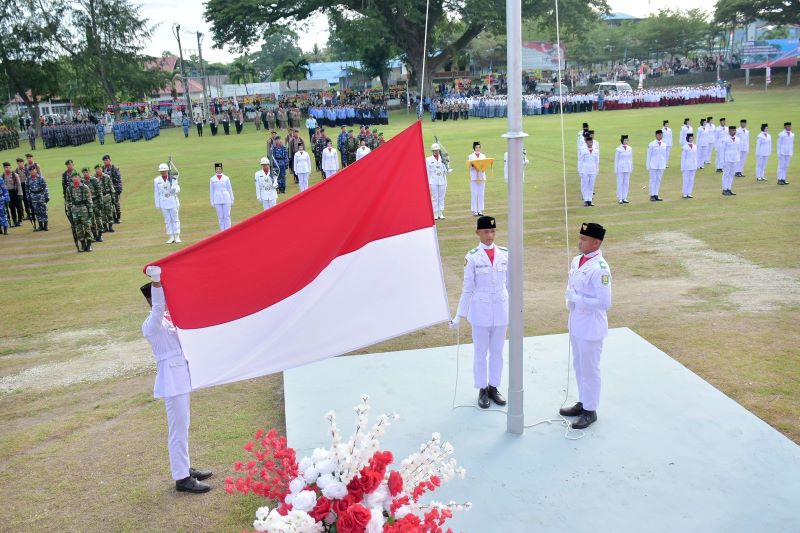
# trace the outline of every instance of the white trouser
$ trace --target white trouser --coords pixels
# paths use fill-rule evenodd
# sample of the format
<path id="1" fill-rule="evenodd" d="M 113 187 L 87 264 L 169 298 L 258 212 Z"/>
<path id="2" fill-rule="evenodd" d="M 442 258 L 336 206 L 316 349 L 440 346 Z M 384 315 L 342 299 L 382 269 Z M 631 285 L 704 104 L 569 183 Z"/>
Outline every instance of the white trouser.
<path id="1" fill-rule="evenodd" d="M 735 170 L 738 164 L 737 162 L 724 162 L 723 170 L 722 183 L 722 190 L 731 190 L 734 180 Z"/>
<path id="2" fill-rule="evenodd" d="M 756 178 L 765 178 L 765 171 L 767 163 L 769 156 L 756 156 Z"/>
<path id="3" fill-rule="evenodd" d="M 705 165 L 710 163 L 711 161 L 712 145 L 708 144 L 710 145 L 707 145 L 703 146 L 702 157 L 701 156 L 702 161 L 702 165 L 700 166 L 705 166 Z"/>
<path id="4" fill-rule="evenodd" d="M 298 178 L 299 188 L 301 192 L 307 189 L 308 187 L 309 173 L 298 173 L 297 176 Z"/>
<path id="5" fill-rule="evenodd" d="M 447 185 L 430 185 L 431 194 L 433 211 L 435 216 L 443 212 L 445 207 L 445 197 Z"/>
<path id="6" fill-rule="evenodd" d="M 778 163 L 777 176 L 778 180 L 782 181 L 786 180 L 788 168 L 790 163 L 791 155 L 778 155 Z"/>
<path id="7" fill-rule="evenodd" d="M 748 153 L 748 152 L 744 151 L 740 151 L 740 159 L 737 167 L 736 170 L 737 173 L 742 173 Z"/>
<path id="8" fill-rule="evenodd" d="M 163 207 L 161 210 L 164 217 L 167 235 L 175 235 L 180 233 L 180 227 L 179 212 L 178 208 L 164 209 Z"/>
<path id="9" fill-rule="evenodd" d="M 683 196 L 690 195 L 692 194 L 695 178 L 696 170 L 691 170 L 689 171 L 683 171 L 683 183 L 682 192 Z"/>
<path id="10" fill-rule="evenodd" d="M 618 200 L 626 200 L 629 192 L 630 172 L 621 172 L 617 174 L 617 196 Z"/>
<path id="11" fill-rule="evenodd" d="M 188 436 L 190 421 L 190 393 L 164 398 L 166 410 L 168 427 L 168 449 L 172 476 L 174 480 L 180 480 L 189 476 L 190 463 L 188 445 Z"/>
<path id="12" fill-rule="evenodd" d="M 484 208 L 485 180 L 470 180 L 471 202 L 471 209 L 473 213 L 482 213 Z"/>
<path id="13" fill-rule="evenodd" d="M 662 179 L 664 173 L 664 169 L 650 169 L 649 172 L 650 178 L 649 182 L 649 186 L 650 196 L 658 196 Z"/>
<path id="14" fill-rule="evenodd" d="M 592 201 L 594 189 L 597 173 L 580 173 L 581 181 L 581 192 L 582 198 L 584 202 Z"/>
<path id="15" fill-rule="evenodd" d="M 666 157 L 665 162 L 666 160 L 666 166 L 669 166 L 670 155 L 672 147 L 673 146 L 670 145 L 666 146 Z"/>
<path id="16" fill-rule="evenodd" d="M 603 344 L 603 339 L 590 341 L 579 339 L 571 334 L 570 338 L 573 354 L 573 363 L 579 395 L 579 401 L 583 404 L 583 408 L 588 411 L 594 411 L 598 410 L 601 388 L 600 361 Z"/>
<path id="17" fill-rule="evenodd" d="M 718 146 L 716 146 L 716 169 L 722 169 L 724 165 L 723 156 L 723 150 Z"/>
<path id="18" fill-rule="evenodd" d="M 266 210 L 270 208 L 275 206 L 277 202 L 277 199 L 262 199 L 261 203 L 262 203 L 263 210 Z"/>
<path id="19" fill-rule="evenodd" d="M 225 230 L 231 226 L 231 219 L 230 215 L 231 209 L 231 204 L 214 204 L 217 214 L 220 230 Z"/>
<path id="20" fill-rule="evenodd" d="M 326 170 L 328 171 L 323 171 L 326 178 L 330 178 L 332 176 L 336 174 L 337 170 Z"/>
<path id="21" fill-rule="evenodd" d="M 473 365 L 474 387 L 479 389 L 491 385 L 495 387 L 500 387 L 503 367 L 503 349 L 506 335 L 507 325 L 500 326 L 472 326 L 472 331 L 474 350 L 474 360 Z M 487 362 L 488 364 L 488 378 L 487 375 Z"/>

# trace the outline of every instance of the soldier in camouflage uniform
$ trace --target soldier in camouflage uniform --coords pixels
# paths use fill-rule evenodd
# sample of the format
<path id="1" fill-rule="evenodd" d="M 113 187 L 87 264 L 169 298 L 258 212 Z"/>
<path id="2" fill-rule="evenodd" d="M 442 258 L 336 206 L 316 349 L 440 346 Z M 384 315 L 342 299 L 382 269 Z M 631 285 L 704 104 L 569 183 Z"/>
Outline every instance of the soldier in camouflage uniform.
<path id="1" fill-rule="evenodd" d="M 355 137 L 351 128 L 348 132 L 348 137 L 345 143 L 345 147 L 347 154 L 347 164 L 349 165 L 355 163 L 356 159 L 356 152 L 359 145 L 359 141 Z"/>
<path id="2" fill-rule="evenodd" d="M 94 210 L 103 210 L 104 225 L 103 230 L 110 233 L 114 233 L 113 224 L 115 222 L 114 213 L 114 203 L 116 195 L 113 182 L 111 177 L 103 171 L 104 167 L 98 164 L 94 166 L 95 172 L 95 176 L 99 181 L 101 185 L 102 199 L 102 204 L 99 199 L 95 203 Z"/>
<path id="3" fill-rule="evenodd" d="M 65 161 L 66 171 L 62 173 L 62 192 L 66 198 L 67 188 L 71 186 L 72 182 L 72 176 L 77 173 L 74 168 L 73 160 L 69 159 Z"/>
<path id="4" fill-rule="evenodd" d="M 121 223 L 121 216 L 120 197 L 123 191 L 123 187 L 121 174 L 119 168 L 112 164 L 109 155 L 103 155 L 103 173 L 104 173 L 110 176 L 114 187 L 113 206 L 114 210 L 113 222 L 117 224 Z"/>
<path id="5" fill-rule="evenodd" d="M 34 231 L 49 231 L 48 226 L 48 219 L 47 204 L 49 201 L 49 191 L 44 177 L 39 175 L 38 165 L 28 166 L 27 193 L 30 199 L 32 209 L 38 225 L 38 229 L 34 227 Z"/>
<path id="6" fill-rule="evenodd" d="M 90 190 L 88 186 L 81 182 L 80 178 L 76 172 L 71 177 L 71 183 L 65 191 L 65 200 L 79 246 L 79 252 L 91 252 L 93 211 L 93 207 Z"/>
<path id="7" fill-rule="evenodd" d="M 95 176 L 90 175 L 90 171 L 88 167 L 82 167 L 83 182 L 90 190 L 93 207 L 92 212 L 91 230 L 95 242 L 103 242 L 102 233 L 105 220 L 105 214 L 102 208 L 102 186 L 99 181 Z"/>

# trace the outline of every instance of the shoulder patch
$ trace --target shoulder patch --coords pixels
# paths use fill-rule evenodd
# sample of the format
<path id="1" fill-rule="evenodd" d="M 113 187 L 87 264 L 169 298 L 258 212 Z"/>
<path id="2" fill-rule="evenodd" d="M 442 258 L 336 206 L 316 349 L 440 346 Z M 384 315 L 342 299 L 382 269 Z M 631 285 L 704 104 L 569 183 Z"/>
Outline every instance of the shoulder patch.
<path id="1" fill-rule="evenodd" d="M 608 269 L 608 265 L 604 260 L 600 260 L 599 263 L 599 267 L 603 269 Z"/>
<path id="2" fill-rule="evenodd" d="M 603 285 L 609 285 L 610 283 L 610 276 L 606 274 L 605 274 L 601 276 L 601 281 Z"/>
<path id="3" fill-rule="evenodd" d="M 477 246 L 476 248 L 474 248 L 470 250 L 469 250 L 468 254 L 473 254 L 477 252 L 478 250 Z"/>

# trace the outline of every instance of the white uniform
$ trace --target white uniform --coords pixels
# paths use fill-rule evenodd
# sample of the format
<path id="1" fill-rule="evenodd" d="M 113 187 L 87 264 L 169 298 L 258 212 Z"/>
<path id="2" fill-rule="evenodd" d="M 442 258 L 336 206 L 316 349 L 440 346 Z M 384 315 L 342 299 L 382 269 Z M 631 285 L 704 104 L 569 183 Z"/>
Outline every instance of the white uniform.
<path id="1" fill-rule="evenodd" d="M 507 184 L 508 182 L 508 161 L 507 163 L 508 156 L 508 152 L 504 152 L 504 179 Z M 522 165 L 522 180 L 524 183 L 525 173 L 525 168 L 529 164 L 529 160 L 523 154 Z"/>
<path id="2" fill-rule="evenodd" d="M 785 129 L 778 135 L 777 143 L 778 165 L 777 176 L 779 181 L 785 182 L 791 158 L 793 155 L 794 140 L 795 134 L 792 132 Z"/>
<path id="3" fill-rule="evenodd" d="M 687 143 L 686 139 L 686 135 L 690 133 L 694 133 L 693 127 L 685 123 L 681 128 L 680 133 L 679 144 L 682 146 Z M 699 135 L 697 140 L 699 144 Z"/>
<path id="4" fill-rule="evenodd" d="M 740 154 L 739 141 L 737 136 L 726 135 L 721 144 L 721 151 L 723 159 L 722 191 L 731 191 L 735 173 L 738 166 Z"/>
<path id="5" fill-rule="evenodd" d="M 646 168 L 648 169 L 650 177 L 649 185 L 650 197 L 658 196 L 662 179 L 666 165 L 666 147 L 665 142 L 656 140 L 649 142 L 646 161 Z"/>
<path id="6" fill-rule="evenodd" d="M 322 159 L 321 166 L 325 177 L 327 178 L 333 176 L 338 171 L 340 163 L 338 151 L 332 147 L 326 147 L 322 152 Z"/>
<path id="7" fill-rule="evenodd" d="M 724 149 L 725 137 L 729 137 L 727 125 L 720 125 L 715 128 L 714 134 L 716 153 L 716 169 L 724 169 L 724 154 L 725 148 Z"/>
<path id="8" fill-rule="evenodd" d="M 739 140 L 739 144 L 740 158 L 738 166 L 736 170 L 737 174 L 742 174 L 746 159 L 749 152 L 749 137 L 750 133 L 747 128 L 738 127 L 737 130 L 736 135 Z"/>
<path id="9" fill-rule="evenodd" d="M 470 179 L 471 201 L 471 208 L 473 215 L 482 213 L 484 208 L 484 200 L 486 176 L 484 172 L 479 171 L 470 165 Z M 481 159 L 485 159 L 487 157 L 482 153 L 477 154 L 474 152 L 469 155 L 468 159 L 469 161 Z"/>
<path id="10" fill-rule="evenodd" d="M 765 175 L 765 171 L 768 159 L 771 154 L 772 150 L 771 135 L 765 131 L 759 133 L 756 139 L 756 179 L 762 181 L 766 179 Z"/>
<path id="11" fill-rule="evenodd" d="M 599 405 L 601 385 L 600 363 L 603 341 L 608 333 L 607 311 L 611 306 L 611 275 L 609 267 L 599 250 L 586 255 L 589 259 L 579 266 L 582 255 L 576 256 L 571 262 L 567 291 L 575 301 L 566 300 L 569 311 L 569 331 L 573 354 L 573 361 L 580 400 L 585 410 L 596 411 Z"/>
<path id="12" fill-rule="evenodd" d="M 311 171 L 311 159 L 309 154 L 306 150 L 295 152 L 294 159 L 294 171 L 298 178 L 299 188 L 301 192 L 308 188 L 308 182 Z"/>
<path id="13" fill-rule="evenodd" d="M 430 155 L 426 160 L 427 175 L 431 194 L 434 217 L 438 219 L 442 217 L 445 206 L 445 198 L 447 186 L 447 176 L 448 170 L 441 157 Z"/>
<path id="14" fill-rule="evenodd" d="M 190 418 L 190 401 L 191 381 L 187 362 L 185 358 L 174 326 L 166 313 L 166 306 L 163 287 L 151 287 L 152 310 L 143 324 L 142 329 L 143 334 L 150 344 L 157 364 L 157 372 L 154 387 L 154 398 L 164 398 L 168 425 L 168 446 L 172 477 L 177 481 L 189 476 L 190 461 L 188 447 L 188 434 Z"/>
<path id="15" fill-rule="evenodd" d="M 599 169 L 599 153 L 594 147 L 590 148 L 586 147 L 579 155 L 579 161 L 578 170 L 581 181 L 581 194 L 584 202 L 591 202 L 593 196 L 595 183 Z"/>
<path id="16" fill-rule="evenodd" d="M 615 149 L 614 171 L 617 178 L 617 197 L 618 201 L 627 200 L 629 189 L 630 177 L 633 167 L 633 159 L 632 148 L 628 145 L 622 144 Z"/>
<path id="17" fill-rule="evenodd" d="M 666 166 L 669 167 L 669 162 L 670 154 L 673 143 L 673 133 L 672 129 L 665 125 L 662 129 L 662 139 L 667 146 L 666 153 Z"/>
<path id="18" fill-rule="evenodd" d="M 359 147 L 356 151 L 356 155 L 355 157 L 356 161 L 357 161 L 371 152 L 370 148 L 365 145 L 366 146 L 359 146 Z"/>
<path id="19" fill-rule="evenodd" d="M 277 201 L 277 186 L 278 188 L 277 175 L 273 178 L 270 172 L 266 172 L 262 169 L 255 173 L 254 177 L 256 190 L 257 199 L 261 202 L 264 211 L 265 210 L 276 205 Z"/>
<path id="20" fill-rule="evenodd" d="M 212 206 L 216 209 L 220 230 L 225 230 L 231 226 L 231 207 L 235 201 L 229 176 L 223 174 L 219 176 L 215 175 L 210 178 L 210 199 Z"/>
<path id="21" fill-rule="evenodd" d="M 686 197 L 692 194 L 696 172 L 698 168 L 699 154 L 698 146 L 693 143 L 685 143 L 682 148 L 681 169 L 683 178 L 682 189 L 682 196 Z"/>
<path id="22" fill-rule="evenodd" d="M 500 387 L 503 365 L 503 349 L 509 317 L 507 284 L 508 252 L 506 248 L 493 245 L 489 247 L 482 244 L 466 253 L 465 260 L 463 288 L 457 311 L 458 316 L 467 318 L 472 326 L 474 349 L 474 387 L 480 389 L 489 386 Z M 490 261 L 486 248 L 494 248 L 494 260 Z M 489 372 L 487 377 L 487 351 Z"/>
<path id="23" fill-rule="evenodd" d="M 154 180 L 154 194 L 155 206 L 161 210 L 164 217 L 166 229 L 166 233 L 171 236 L 178 236 L 180 232 L 179 210 L 180 204 L 177 194 L 180 192 L 180 187 L 176 178 L 171 179 L 165 179 L 161 176 L 157 176 Z"/>

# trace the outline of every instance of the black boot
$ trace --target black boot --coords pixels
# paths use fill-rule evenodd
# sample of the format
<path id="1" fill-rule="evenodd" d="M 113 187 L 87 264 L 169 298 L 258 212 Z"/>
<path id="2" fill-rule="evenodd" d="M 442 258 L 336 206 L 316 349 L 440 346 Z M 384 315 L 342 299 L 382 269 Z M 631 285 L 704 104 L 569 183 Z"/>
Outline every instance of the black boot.
<path id="1" fill-rule="evenodd" d="M 111 233 L 115 232 L 115 230 L 113 228 L 113 224 L 111 223 L 110 222 L 107 226 L 107 231 Z"/>
<path id="2" fill-rule="evenodd" d="M 46 221 L 43 223 L 44 227 L 44 231 L 49 231 L 48 226 L 48 222 Z"/>
<path id="3" fill-rule="evenodd" d="M 95 242 L 103 242 L 102 236 L 102 232 L 98 231 L 94 239 Z"/>
<path id="4" fill-rule="evenodd" d="M 8 234 L 8 226 L 3 226 L 2 231 L 3 229 L 3 234 L 6 235 Z"/>
<path id="5" fill-rule="evenodd" d="M 86 240 L 84 246 L 84 251 L 86 252 L 90 252 L 92 251 L 91 244 L 91 240 Z"/>

